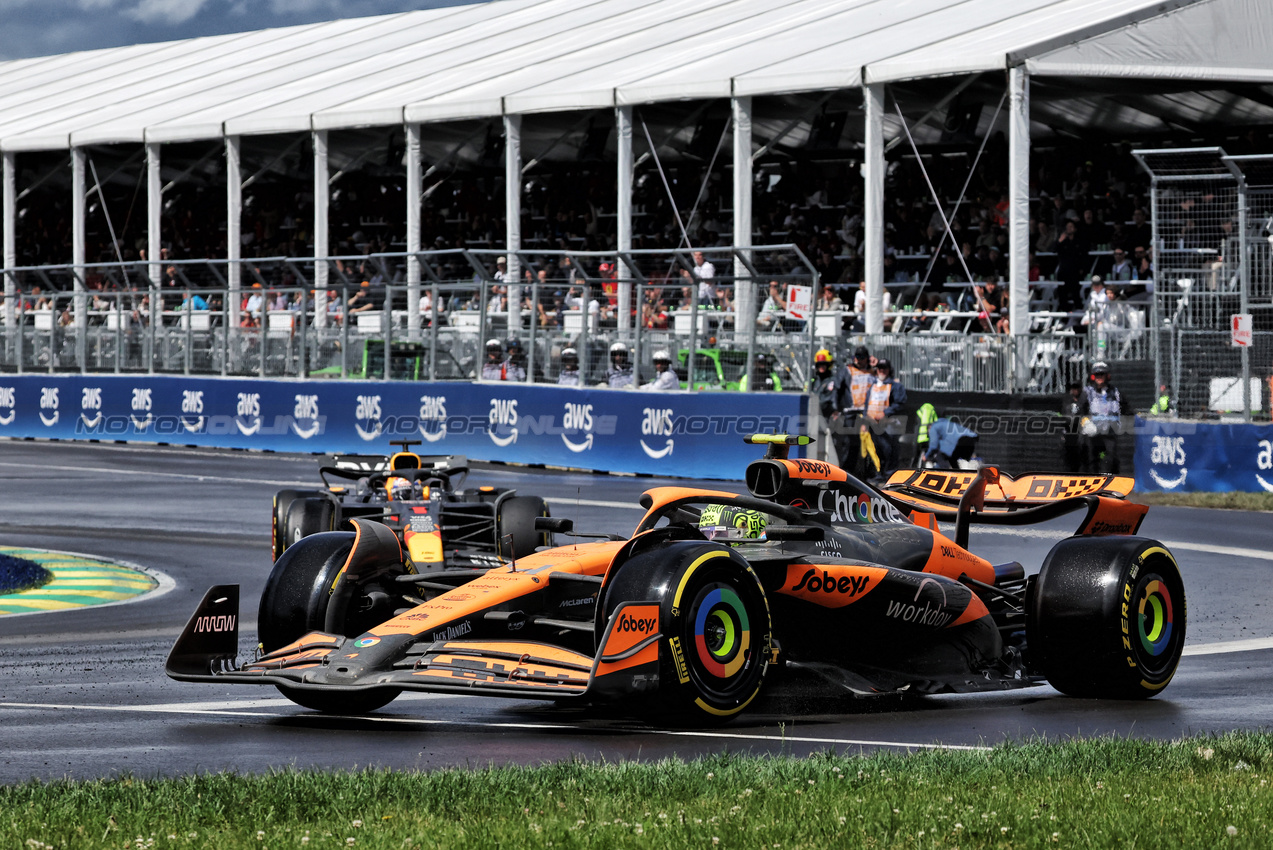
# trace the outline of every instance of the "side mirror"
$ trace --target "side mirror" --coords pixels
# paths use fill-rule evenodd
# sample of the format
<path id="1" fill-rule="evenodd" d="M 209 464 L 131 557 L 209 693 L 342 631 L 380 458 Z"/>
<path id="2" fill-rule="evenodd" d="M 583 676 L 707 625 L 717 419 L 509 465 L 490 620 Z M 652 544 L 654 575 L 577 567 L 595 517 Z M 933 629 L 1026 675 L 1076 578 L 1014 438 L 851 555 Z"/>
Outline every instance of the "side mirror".
<path id="1" fill-rule="evenodd" d="M 536 517 L 534 521 L 534 529 L 537 531 L 545 531 L 553 533 L 568 533 L 572 532 L 574 527 L 573 520 L 567 518 L 547 517 Z"/>

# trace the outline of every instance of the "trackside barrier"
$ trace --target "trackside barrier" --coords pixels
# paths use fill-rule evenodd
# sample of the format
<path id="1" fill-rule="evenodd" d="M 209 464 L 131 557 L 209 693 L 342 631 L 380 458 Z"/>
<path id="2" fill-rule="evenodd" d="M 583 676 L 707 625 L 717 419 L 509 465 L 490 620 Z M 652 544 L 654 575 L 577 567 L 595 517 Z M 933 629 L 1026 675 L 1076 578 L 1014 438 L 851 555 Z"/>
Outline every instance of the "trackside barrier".
<path id="1" fill-rule="evenodd" d="M 571 389 L 507 383 L 303 381 L 87 374 L 83 375 L 0 375 L 0 437 L 166 443 L 293 452 L 378 452 L 388 450 L 390 439 L 419 439 L 424 453 L 463 454 L 475 459 L 633 473 L 714 478 L 741 478 L 746 463 L 758 456 L 756 447 L 742 443 L 742 435 L 762 431 L 801 433 L 806 424 L 807 396 L 796 394 L 659 393 L 602 389 Z"/>
<path id="2" fill-rule="evenodd" d="M 1258 425 L 1145 420 L 1138 417 L 1135 453 L 1136 490 L 1152 492 L 1273 492 L 1273 425 Z"/>

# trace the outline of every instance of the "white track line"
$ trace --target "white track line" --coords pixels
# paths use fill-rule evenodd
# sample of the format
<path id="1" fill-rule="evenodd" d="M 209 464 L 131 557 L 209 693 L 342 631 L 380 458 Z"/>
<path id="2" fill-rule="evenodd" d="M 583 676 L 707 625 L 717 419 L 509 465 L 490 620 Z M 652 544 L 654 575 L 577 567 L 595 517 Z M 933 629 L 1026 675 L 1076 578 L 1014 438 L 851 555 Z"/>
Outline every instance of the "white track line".
<path id="1" fill-rule="evenodd" d="M 794 742 L 825 745 L 869 746 L 903 749 L 989 751 L 993 747 L 826 737 L 675 730 L 625 728 L 618 730 L 630 734 L 663 735 L 675 737 L 785 743 Z M 616 730 L 579 724 L 512 722 L 489 722 L 358 715 L 354 716 L 308 713 L 296 714 L 288 713 L 287 717 L 331 720 L 336 718 L 383 724 L 537 731 L 575 731 L 593 733 Z M 74 711 L 92 711 L 240 717 L 277 717 L 281 715 L 269 712 L 206 707 L 201 703 L 136 706 L 114 706 L 26 703 L 7 703 L 0 703 L 0 708 L 35 710 Z M 276 704 L 278 700 L 251 700 L 236 704 L 246 709 Z"/>
<path id="2" fill-rule="evenodd" d="M 9 462 L 0 462 L 0 467 L 27 468 L 43 471 L 61 471 L 79 473 L 97 473 L 105 475 L 127 475 L 199 481 L 210 481 L 237 484 L 250 484 L 289 487 L 315 488 L 320 484 L 312 480 L 304 481 L 233 477 L 217 475 L 166 472 L 150 470 L 127 469 Z M 562 506 L 574 505 L 640 511 L 646 510 L 634 502 L 590 500 L 567 497 L 546 497 L 546 501 Z"/>
<path id="3" fill-rule="evenodd" d="M 319 486 L 313 481 L 293 481 L 233 477 L 213 475 L 165 472 L 148 469 L 126 469 L 10 462 L 0 462 L 0 467 L 27 468 L 45 471 L 61 471 L 77 473 L 81 475 L 85 473 L 98 473 L 106 475 L 125 475 L 144 476 L 150 478 L 168 478 L 199 481 L 213 481 L 230 483 L 257 484 L 291 487 L 311 487 Z"/>
<path id="4" fill-rule="evenodd" d="M 1273 638 L 1257 638 L 1243 640 L 1194 645 L 1185 647 L 1182 655 L 1189 656 L 1197 656 L 1273 649 Z"/>
<path id="5" fill-rule="evenodd" d="M 1269 551 L 1247 548 L 1231 547 L 1183 541 L 1161 540 L 1163 544 L 1172 550 L 1193 551 L 1251 559 L 1273 561 L 1273 551 Z M 990 527 L 981 527 L 973 525 L 972 532 L 1018 537 L 1060 540 L 1072 537 L 1071 533 L 1047 529 L 1026 529 Z"/>

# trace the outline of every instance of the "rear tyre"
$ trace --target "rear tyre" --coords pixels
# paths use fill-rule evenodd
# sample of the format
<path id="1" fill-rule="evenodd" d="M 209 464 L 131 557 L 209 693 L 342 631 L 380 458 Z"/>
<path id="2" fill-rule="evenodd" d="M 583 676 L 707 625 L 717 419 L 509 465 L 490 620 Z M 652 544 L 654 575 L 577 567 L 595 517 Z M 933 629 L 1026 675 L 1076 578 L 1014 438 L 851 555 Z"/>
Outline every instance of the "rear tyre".
<path id="1" fill-rule="evenodd" d="M 300 540 L 314 534 L 335 530 L 335 505 L 332 500 L 321 495 L 313 497 L 299 497 L 293 501 L 286 515 L 285 532 L 286 538 L 285 547 L 293 545 Z"/>
<path id="2" fill-rule="evenodd" d="M 1049 554 L 1027 597 L 1027 644 L 1030 662 L 1058 690 L 1070 696 L 1121 699 L 1142 699 L 1155 696 L 1169 683 L 1179 663 L 1186 633 L 1186 604 L 1183 583 L 1174 558 L 1162 544 L 1147 538 L 1073 538 L 1060 542 Z"/>
<path id="3" fill-rule="evenodd" d="M 322 495 L 320 491 L 312 490 L 306 490 L 284 489 L 277 492 L 274 497 L 273 502 L 272 537 L 272 561 L 276 561 L 291 542 L 287 535 L 287 523 L 288 513 L 293 502 L 300 498 L 308 498 Z"/>
<path id="4" fill-rule="evenodd" d="M 540 497 L 514 496 L 501 501 L 495 521 L 497 552 L 500 557 L 517 559 L 533 554 L 538 547 L 551 545 L 551 533 L 538 531 L 534 527 L 536 518 L 550 516 L 546 502 Z M 512 535 L 512 549 L 508 550 L 507 535 Z"/>
<path id="5" fill-rule="evenodd" d="M 653 722 L 683 725 L 716 725 L 740 713 L 759 693 L 769 664 L 772 624 L 766 593 L 752 567 L 732 550 L 716 544 L 676 540 L 635 555 L 622 566 L 606 592 L 606 618 L 624 600 L 655 600 L 659 601 L 660 659 L 660 688 L 658 702 L 650 705 Z"/>
<path id="6" fill-rule="evenodd" d="M 310 632 L 324 630 L 330 589 L 337 574 L 348 557 L 356 536 L 353 532 L 327 532 L 305 537 L 288 548 L 275 564 L 267 581 L 258 610 L 258 636 L 264 652 L 271 652 L 291 643 Z M 389 703 L 402 692 L 396 688 L 377 688 L 364 691 L 343 692 L 303 690 L 280 685 L 278 689 L 289 699 L 301 706 L 325 713 L 355 714 L 373 711 Z M 352 612 L 341 632 L 348 638 L 365 632 L 365 624 Z M 349 610 L 354 613 L 360 607 L 351 603 Z"/>

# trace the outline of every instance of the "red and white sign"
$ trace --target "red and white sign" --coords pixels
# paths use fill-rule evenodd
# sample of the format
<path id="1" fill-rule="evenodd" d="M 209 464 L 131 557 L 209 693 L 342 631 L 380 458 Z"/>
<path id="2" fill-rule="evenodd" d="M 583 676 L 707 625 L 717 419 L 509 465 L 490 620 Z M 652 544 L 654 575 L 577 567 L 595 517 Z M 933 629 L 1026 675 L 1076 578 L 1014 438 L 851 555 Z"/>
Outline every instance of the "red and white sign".
<path id="1" fill-rule="evenodd" d="M 787 313 L 790 318 L 798 320 L 805 320 L 809 318 L 812 311 L 812 288 L 807 286 L 789 285 L 787 289 Z"/>
<path id="2" fill-rule="evenodd" d="M 1231 345 L 1235 347 L 1250 347 L 1253 343 L 1253 325 L 1252 314 L 1234 314 L 1231 318 Z"/>

